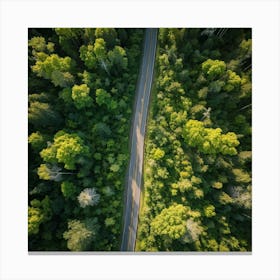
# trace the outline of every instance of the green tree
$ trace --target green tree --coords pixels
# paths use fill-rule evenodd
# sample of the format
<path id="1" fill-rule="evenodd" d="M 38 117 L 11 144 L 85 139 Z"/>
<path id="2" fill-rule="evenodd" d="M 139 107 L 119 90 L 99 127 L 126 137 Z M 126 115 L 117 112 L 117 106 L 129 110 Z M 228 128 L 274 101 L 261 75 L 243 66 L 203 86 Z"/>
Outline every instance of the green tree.
<path id="1" fill-rule="evenodd" d="M 82 84 L 80 85 L 74 85 L 72 88 L 72 98 L 77 109 L 83 109 L 81 108 L 91 107 L 93 103 L 93 99 L 92 98 L 89 94 L 90 93 L 90 89 L 86 84 Z"/>
<path id="2" fill-rule="evenodd" d="M 28 143 L 30 143 L 30 144 L 34 150 L 38 152 L 39 151 L 43 149 L 46 144 L 46 140 L 44 136 L 38 131 L 30 134 L 28 138 Z"/>
<path id="3" fill-rule="evenodd" d="M 249 58 L 247 57 L 251 57 L 252 51 L 252 39 L 244 40 L 246 39 L 242 40 L 239 46 L 240 46 L 240 56 L 244 59 Z"/>
<path id="4" fill-rule="evenodd" d="M 213 205 L 208 205 L 204 207 L 204 215 L 209 218 L 210 217 L 212 217 L 216 215 L 215 208 Z"/>
<path id="5" fill-rule="evenodd" d="M 228 92 L 235 90 L 239 90 L 241 85 L 241 79 L 239 75 L 238 75 L 234 72 L 230 70 L 228 70 L 227 73 L 227 81 L 223 89 Z"/>
<path id="6" fill-rule="evenodd" d="M 55 86 L 66 87 L 73 84 L 74 80 L 74 78 L 70 72 L 69 72 L 71 68 L 71 58 L 69 57 L 60 58 L 57 54 L 52 54 L 50 55 L 45 55 L 42 59 L 38 59 L 35 64 L 31 67 L 33 72 L 37 74 L 38 77 L 42 77 L 46 79 L 51 80 L 52 82 Z"/>
<path id="7" fill-rule="evenodd" d="M 114 74 L 118 74 L 122 71 L 127 69 L 128 65 L 128 60 L 126 56 L 126 52 L 123 48 L 119 46 L 115 46 L 113 50 L 108 52 L 108 57 L 110 64 L 110 69 L 113 70 Z"/>
<path id="8" fill-rule="evenodd" d="M 158 160 L 164 157 L 165 153 L 164 150 L 163 150 L 159 148 L 154 148 L 156 149 L 153 149 L 151 153 L 152 153 L 152 158 L 155 158 L 153 159 Z"/>
<path id="9" fill-rule="evenodd" d="M 55 31 L 58 36 L 59 40 L 59 44 L 62 48 L 66 54 L 75 59 L 77 59 L 78 58 L 77 51 L 79 47 L 81 39 L 83 36 L 83 29 L 79 28 L 55 28 Z"/>
<path id="10" fill-rule="evenodd" d="M 28 233 L 29 235 L 36 234 L 39 232 L 39 228 L 40 224 L 44 221 L 44 216 L 42 212 L 39 208 L 31 207 L 29 205 L 28 210 Z"/>
<path id="11" fill-rule="evenodd" d="M 46 42 L 45 38 L 40 36 L 34 36 L 36 37 L 32 37 L 28 42 L 28 46 L 32 48 L 33 50 L 33 55 L 37 56 L 36 55 L 36 52 L 48 52 L 50 53 L 54 51 L 54 43 L 51 42 L 47 43 Z"/>
<path id="12" fill-rule="evenodd" d="M 85 41 L 91 44 L 95 41 L 95 29 L 93 28 L 85 28 L 84 31 L 84 37 Z"/>
<path id="13" fill-rule="evenodd" d="M 72 220 L 68 222 L 68 229 L 63 235 L 64 239 L 67 240 L 67 246 L 69 250 L 74 251 L 83 251 L 92 250 L 93 245 L 92 244 L 92 243 L 96 237 L 98 230 L 99 227 L 97 223 L 97 219 L 95 218 L 90 218 L 92 219 L 87 219 L 83 221 L 76 220 Z"/>
<path id="14" fill-rule="evenodd" d="M 92 131 L 94 134 L 95 135 L 102 138 L 102 139 L 106 139 L 110 137 L 112 133 L 112 131 L 110 127 L 106 124 L 102 122 L 99 122 L 95 124 L 92 130 Z"/>
<path id="15" fill-rule="evenodd" d="M 211 80 L 219 78 L 224 74 L 225 74 L 226 69 L 226 65 L 224 61 L 209 59 L 202 63 L 202 70 L 205 75 Z"/>
<path id="16" fill-rule="evenodd" d="M 77 190 L 76 186 L 71 182 L 69 181 L 64 181 L 63 183 L 62 181 L 61 187 L 61 191 L 64 197 L 68 199 L 69 198 L 74 198 L 76 194 Z"/>
<path id="17" fill-rule="evenodd" d="M 97 61 L 94 51 L 94 46 L 92 45 L 88 45 L 86 46 L 84 45 L 80 47 L 80 57 L 81 59 L 85 64 L 88 69 L 94 69 L 96 67 Z"/>
<path id="18" fill-rule="evenodd" d="M 44 196 L 46 197 L 41 201 L 37 199 L 33 199 L 30 203 L 31 206 L 28 207 L 28 234 L 30 235 L 37 234 L 39 231 L 40 224 L 51 219 L 52 215 L 50 200 L 48 196 Z"/>
<path id="19" fill-rule="evenodd" d="M 183 237 L 186 233 L 187 228 L 186 227 L 186 222 L 187 218 L 188 210 L 185 206 L 184 206 L 180 204 L 176 205 L 173 205 L 161 211 L 161 213 L 154 218 L 151 223 L 151 234 L 154 235 L 164 236 L 168 237 L 172 239 L 179 239 Z"/>
<path id="20" fill-rule="evenodd" d="M 50 104 L 34 101 L 36 102 L 31 102 L 29 107 L 28 110 L 28 120 L 30 124 L 31 124 L 37 129 L 48 127 L 57 128 L 62 124 L 62 118 L 60 114 L 56 111 L 54 109 Z"/>
<path id="21" fill-rule="evenodd" d="M 116 221 L 115 222 L 114 218 L 110 217 L 111 218 L 106 218 L 105 221 L 105 226 L 108 227 L 113 227 L 115 225 Z"/>
<path id="22" fill-rule="evenodd" d="M 58 162 L 64 164 L 65 169 L 72 170 L 76 168 L 76 164 L 79 158 L 83 156 L 89 156 L 89 149 L 84 143 L 82 139 L 76 134 L 70 134 L 63 131 L 58 131 L 54 137 L 54 143 L 49 147 L 43 150 L 39 153 L 45 162 L 54 163 Z"/>
<path id="23" fill-rule="evenodd" d="M 100 61 L 104 60 L 105 59 L 107 55 L 106 42 L 101 38 L 97 38 L 95 41 L 94 47 L 93 49 L 97 59 Z"/>
<path id="24" fill-rule="evenodd" d="M 214 154 L 221 153 L 225 155 L 236 155 L 238 151 L 234 148 L 239 145 L 236 134 L 232 132 L 228 132 L 227 134 L 222 134 L 222 130 L 219 128 L 214 129 L 210 128 L 205 128 L 203 122 L 195 120 L 189 120 L 183 130 L 183 136 L 189 146 L 198 148 L 198 150 L 206 154 Z"/>
<path id="25" fill-rule="evenodd" d="M 106 43 L 109 49 L 115 46 L 117 42 L 117 33 L 115 29 L 113 28 L 96 28 L 95 33 L 95 37 L 98 38 L 103 38 Z"/>
<path id="26" fill-rule="evenodd" d="M 110 92 L 109 94 L 106 90 L 102 89 L 97 89 L 96 92 L 96 103 L 101 106 L 102 105 L 106 105 L 108 108 L 111 101 L 111 97 Z"/>
<path id="27" fill-rule="evenodd" d="M 107 53 L 106 42 L 101 38 L 97 38 L 95 41 L 94 48 L 94 52 L 98 63 L 101 69 L 103 69 L 109 76 L 109 63 L 107 59 Z"/>

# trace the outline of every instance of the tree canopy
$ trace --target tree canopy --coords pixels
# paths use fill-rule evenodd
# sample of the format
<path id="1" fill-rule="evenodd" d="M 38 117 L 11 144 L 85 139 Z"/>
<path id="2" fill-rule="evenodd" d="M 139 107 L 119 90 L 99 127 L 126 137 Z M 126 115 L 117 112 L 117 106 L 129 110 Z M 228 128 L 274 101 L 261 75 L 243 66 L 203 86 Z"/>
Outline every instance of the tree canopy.
<path id="1" fill-rule="evenodd" d="M 251 38 L 251 29 L 159 28 L 156 62 L 156 72 L 152 94 L 148 124 L 145 140 L 143 197 L 138 225 L 136 251 L 251 251 L 251 245 L 251 145 Z"/>
<path id="2" fill-rule="evenodd" d="M 129 158 L 129 133 L 142 49 L 144 29 L 86 28 L 30 28 L 28 32 L 28 143 L 28 224 L 29 234 L 28 247 L 30 251 L 117 251 L 120 247 L 123 205 L 123 194 L 125 185 L 126 169 Z"/>

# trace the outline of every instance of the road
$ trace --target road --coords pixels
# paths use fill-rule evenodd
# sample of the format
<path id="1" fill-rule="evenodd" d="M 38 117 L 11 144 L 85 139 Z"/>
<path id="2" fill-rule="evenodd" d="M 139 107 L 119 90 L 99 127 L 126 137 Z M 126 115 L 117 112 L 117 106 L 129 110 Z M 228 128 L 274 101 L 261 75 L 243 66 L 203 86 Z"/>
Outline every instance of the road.
<path id="1" fill-rule="evenodd" d="M 124 215 L 124 223 L 121 248 L 121 251 L 134 251 L 135 247 L 139 210 L 143 164 L 144 144 L 145 131 L 148 109 L 151 88 L 152 84 L 157 38 L 157 29 L 146 29 L 145 35 L 144 48 L 141 69 L 139 75 L 136 97 L 137 99 L 135 108 L 131 140 L 131 145 L 130 158 L 126 189 L 126 199 Z"/>

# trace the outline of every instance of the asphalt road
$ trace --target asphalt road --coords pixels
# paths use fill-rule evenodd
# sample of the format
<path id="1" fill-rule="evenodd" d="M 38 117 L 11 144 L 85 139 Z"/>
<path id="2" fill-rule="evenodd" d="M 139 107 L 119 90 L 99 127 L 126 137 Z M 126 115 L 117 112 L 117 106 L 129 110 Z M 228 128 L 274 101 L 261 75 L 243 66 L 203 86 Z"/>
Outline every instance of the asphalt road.
<path id="1" fill-rule="evenodd" d="M 131 139 L 131 146 L 129 167 L 127 179 L 126 194 L 127 192 L 124 215 L 124 223 L 121 248 L 121 251 L 134 251 L 135 247 L 139 210 L 143 163 L 144 143 L 145 131 L 148 108 L 153 76 L 157 38 L 157 29 L 146 29 L 142 62 L 136 95 L 137 101 L 135 108 L 132 134 Z"/>

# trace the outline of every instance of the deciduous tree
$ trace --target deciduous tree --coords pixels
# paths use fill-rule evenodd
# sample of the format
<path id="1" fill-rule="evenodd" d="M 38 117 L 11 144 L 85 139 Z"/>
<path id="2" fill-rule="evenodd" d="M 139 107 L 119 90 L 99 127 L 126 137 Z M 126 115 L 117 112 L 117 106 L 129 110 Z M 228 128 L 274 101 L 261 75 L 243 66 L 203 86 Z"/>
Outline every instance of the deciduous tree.
<path id="1" fill-rule="evenodd" d="M 115 29 L 113 28 L 96 28 L 95 33 L 95 37 L 98 38 L 102 38 L 106 43 L 108 47 L 109 48 L 110 48 L 114 47 L 117 43 L 117 33 Z"/>
<path id="2" fill-rule="evenodd" d="M 93 99 L 92 98 L 89 94 L 90 94 L 90 89 L 86 84 L 82 84 L 80 85 L 74 85 L 72 88 L 72 98 L 77 109 L 83 109 L 81 108 L 91 107 L 93 103 Z"/>
<path id="3" fill-rule="evenodd" d="M 41 151 L 40 154 L 44 161 L 51 163 L 56 163 L 56 162 L 64 164 L 65 169 L 72 170 L 76 168 L 76 164 L 79 158 L 83 156 L 89 156 L 89 149 L 84 143 L 82 139 L 76 134 L 70 134 L 63 131 L 59 131 L 54 137 L 54 143 L 49 147 Z"/>
<path id="4" fill-rule="evenodd" d="M 224 74 L 225 74 L 226 69 L 226 65 L 224 61 L 209 59 L 202 63 L 202 69 L 203 73 L 207 76 L 207 78 L 211 80 L 219 78 Z"/>
<path id="5" fill-rule="evenodd" d="M 64 239 L 67 240 L 67 246 L 69 250 L 74 251 L 86 251 L 91 249 L 92 250 L 93 249 L 93 245 L 92 243 L 96 237 L 98 230 L 99 227 L 97 223 L 97 219 L 95 218 L 90 218 L 92 219 L 87 219 L 83 221 L 76 220 L 72 220 L 68 222 L 68 229 L 63 235 Z"/>
<path id="6" fill-rule="evenodd" d="M 178 239 L 182 238 L 185 234 L 187 229 L 186 224 L 188 209 L 184 206 L 180 204 L 176 205 L 173 205 L 168 208 L 164 209 L 160 214 L 155 217 L 151 223 L 151 233 L 154 235 L 164 236 L 168 237 L 172 239 Z"/>
<path id="7" fill-rule="evenodd" d="M 95 188 L 86 188 L 79 194 L 78 199 L 79 203 L 82 208 L 84 208 L 87 206 L 93 206 L 99 203 L 100 195 L 96 192 Z"/>
<path id="8" fill-rule="evenodd" d="M 66 87 L 74 83 L 74 78 L 70 72 L 69 72 L 71 68 L 71 58 L 69 57 L 63 57 L 65 58 L 60 57 L 56 54 L 52 54 L 50 55 L 45 56 L 41 59 L 38 59 L 35 64 L 35 65 L 32 66 L 32 71 L 38 75 L 38 76 L 52 81 L 52 82 L 55 86 Z"/>
<path id="9" fill-rule="evenodd" d="M 203 122 L 195 120 L 189 120 L 186 125 L 183 131 L 183 136 L 189 146 L 196 147 L 200 151 L 206 154 L 214 154 L 221 153 L 225 155 L 233 155 L 237 154 L 237 150 L 235 149 L 239 144 L 236 134 L 232 132 L 228 132 L 227 134 L 222 134 L 222 130 L 219 128 L 214 129 L 210 128 L 205 128 Z"/>

